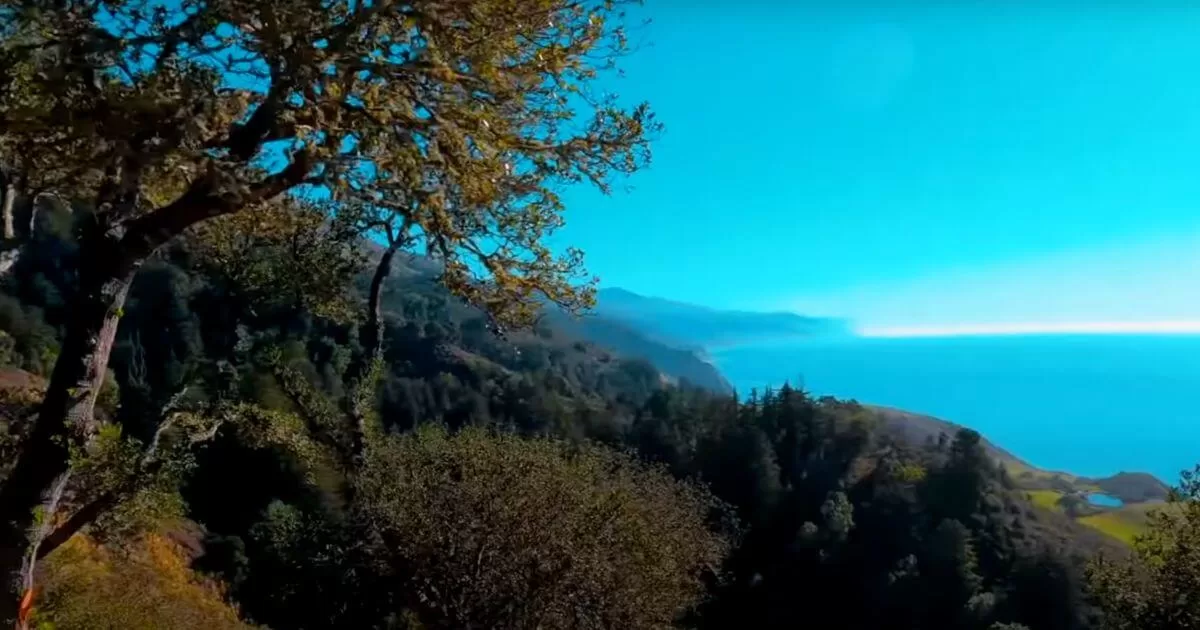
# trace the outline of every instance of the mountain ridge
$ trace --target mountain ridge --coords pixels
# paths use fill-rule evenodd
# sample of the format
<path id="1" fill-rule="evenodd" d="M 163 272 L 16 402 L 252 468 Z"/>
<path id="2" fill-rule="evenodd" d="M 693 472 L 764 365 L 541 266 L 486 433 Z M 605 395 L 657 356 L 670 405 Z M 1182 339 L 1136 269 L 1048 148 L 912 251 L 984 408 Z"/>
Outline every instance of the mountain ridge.
<path id="1" fill-rule="evenodd" d="M 666 344 L 693 350 L 710 350 L 714 348 L 750 342 L 834 334 L 845 334 L 849 324 L 842 319 L 806 316 L 786 311 L 761 312 L 757 311 L 720 309 L 663 298 L 642 295 L 619 287 L 609 287 L 598 291 L 595 313 L 629 323 L 651 338 Z"/>
<path id="2" fill-rule="evenodd" d="M 734 394 L 734 387 L 701 350 L 679 347 L 656 339 L 634 324 L 593 311 L 576 316 L 548 304 L 542 311 L 542 321 L 576 341 L 590 343 L 621 357 L 646 361 L 664 376 L 668 382 L 679 385 L 685 384 L 719 394 Z M 399 283 L 412 282 L 432 285 L 441 268 L 437 261 L 416 254 L 401 252 L 394 262 L 389 286 Z M 376 257 L 382 253 L 382 248 L 372 243 L 369 250 Z"/>

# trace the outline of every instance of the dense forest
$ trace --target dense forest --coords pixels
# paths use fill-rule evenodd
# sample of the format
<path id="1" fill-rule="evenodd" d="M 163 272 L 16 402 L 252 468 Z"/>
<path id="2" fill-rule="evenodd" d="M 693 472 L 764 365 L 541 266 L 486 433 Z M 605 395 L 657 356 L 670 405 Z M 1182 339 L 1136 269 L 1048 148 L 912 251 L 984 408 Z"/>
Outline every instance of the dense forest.
<path id="1" fill-rule="evenodd" d="M 603 191 L 649 163 L 649 142 L 661 129 L 648 107 L 597 94 L 590 86 L 629 48 L 620 1 L 511 0 L 387 2 L 194 0 L 0 3 L 0 365 L 0 618 L 24 628 L 780 628 L 1200 628 L 1200 486 L 1190 474 L 1132 550 L 1029 502 L 973 430 L 959 430 L 916 442 L 888 429 L 876 410 L 786 386 L 735 396 L 715 372 L 694 371 L 705 388 L 663 376 L 678 355 L 641 356 L 597 342 L 570 319 L 593 306 L 596 282 L 583 274 L 582 253 L 547 244 L 563 220 L 562 186 L 589 183 Z"/>
<path id="2" fill-rule="evenodd" d="M 676 621 L 695 628 L 791 627 L 809 620 L 824 601 L 845 602 L 828 613 L 833 627 L 894 628 L 1097 627 L 1100 612 L 1084 593 L 1084 564 L 1097 549 L 1118 555 L 1100 536 L 1032 506 L 968 430 L 917 445 L 893 438 L 869 409 L 783 386 L 745 399 L 670 385 L 646 361 L 622 358 L 543 324 L 501 336 L 489 330 L 486 316 L 440 289 L 429 260 L 398 261 L 383 293 L 386 361 L 376 404 L 385 430 L 404 439 L 359 481 L 367 487 L 348 494 L 334 466 L 289 443 L 222 429 L 167 486 L 139 493 L 131 508 L 86 530 L 50 564 L 43 616 L 65 627 L 151 627 L 187 613 L 211 625 L 233 613 L 222 607 L 178 610 L 194 603 L 154 600 L 135 613 L 112 611 L 68 576 L 86 550 L 135 557 L 164 536 L 181 536 L 194 551 L 177 559 L 196 572 L 183 583 L 205 584 L 235 605 L 245 622 L 270 627 L 535 627 L 495 612 L 529 597 L 515 581 L 538 579 L 541 570 L 522 567 L 523 557 L 499 559 L 486 581 L 462 581 L 444 572 L 467 571 L 444 542 L 430 548 L 405 538 L 480 526 L 526 553 L 543 545 L 569 562 L 617 562 L 578 545 L 556 548 L 557 539 L 519 542 L 518 523 L 540 521 L 539 538 L 578 536 L 552 522 L 574 490 L 571 469 L 581 452 L 631 471 L 623 483 L 643 484 L 645 521 L 630 520 L 629 539 L 604 544 L 631 545 L 653 524 L 656 545 L 675 540 L 694 584 L 656 610 L 646 602 L 619 622 L 602 616 L 612 604 L 593 604 L 597 620 L 559 619 L 549 627 L 656 627 Z M 362 351 L 354 323 L 306 304 L 302 294 L 259 290 L 252 278 L 291 272 L 307 256 L 289 244 L 317 224 L 280 216 L 266 233 L 247 233 L 239 263 L 216 265 L 200 234 L 191 235 L 147 264 L 134 283 L 114 352 L 104 411 L 131 434 L 149 441 L 162 408 L 188 386 L 202 389 L 189 397 L 199 403 L 222 383 L 228 397 L 287 414 L 308 414 L 318 404 L 291 396 L 285 375 L 301 376 L 310 393 L 337 402 L 350 389 L 340 376 Z M 74 283 L 77 249 L 64 228 L 72 217 L 49 210 L 5 287 L 0 313 L 10 367 L 45 375 L 52 363 Z M 448 494 L 436 502 L 392 507 L 421 515 L 419 524 L 372 517 L 395 528 L 395 542 L 363 531 L 351 500 L 382 510 L 381 493 L 399 492 L 408 466 L 464 466 L 488 466 L 489 476 L 434 489 Z M 541 486 L 519 487 L 534 472 L 505 470 L 509 458 L 535 457 L 523 448 L 557 456 Z M 607 581 L 588 571 L 578 579 L 613 596 L 628 588 L 657 588 L 635 580 L 644 566 Z M 455 597 L 430 609 L 404 600 L 416 580 L 433 580 L 432 592 Z M 515 513 L 489 515 L 476 491 L 520 503 Z M 357 304 L 369 279 L 359 272 L 343 299 Z M 544 605 L 552 611 L 572 594 L 549 593 Z M 692 523 L 685 530 L 662 520 L 673 511 Z M 475 551 L 482 541 L 469 538 L 455 542 Z M 579 512 L 586 528 L 596 515 Z"/>

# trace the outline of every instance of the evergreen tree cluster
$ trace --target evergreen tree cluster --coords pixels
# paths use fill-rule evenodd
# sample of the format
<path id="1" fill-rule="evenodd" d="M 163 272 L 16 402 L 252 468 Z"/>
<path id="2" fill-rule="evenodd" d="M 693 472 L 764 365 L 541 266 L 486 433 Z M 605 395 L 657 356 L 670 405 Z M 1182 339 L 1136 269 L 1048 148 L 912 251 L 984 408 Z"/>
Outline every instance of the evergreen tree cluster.
<path id="1" fill-rule="evenodd" d="M 706 557 L 703 594 L 678 622 L 697 628 L 780 628 L 813 623 L 817 611 L 830 616 L 824 628 L 1096 628 L 1096 611 L 1084 600 L 1081 576 L 1087 549 L 1067 523 L 1035 511 L 968 429 L 921 445 L 892 439 L 869 408 L 784 387 L 739 399 L 665 384 L 653 367 L 641 360 L 618 357 L 545 324 L 504 336 L 493 334 L 482 314 L 449 295 L 434 282 L 427 260 L 405 259 L 384 293 L 386 367 L 377 406 L 387 432 L 400 436 L 431 425 L 453 433 L 469 429 L 594 444 L 624 452 L 683 481 L 701 484 L 715 496 L 705 527 L 730 544 L 726 558 Z M 410 602 L 396 599 L 417 572 L 435 569 L 382 560 L 353 527 L 336 469 L 308 467 L 285 449 L 250 442 L 230 430 L 201 450 L 181 489 L 187 516 L 206 531 L 196 568 L 222 581 L 247 620 L 272 627 L 401 627 L 418 622 L 438 626 L 428 609 L 419 617 Z M 269 348 L 316 390 L 335 400 L 350 388 L 340 375 L 362 351 L 352 322 L 317 315 L 279 296 L 263 301 L 184 242 L 153 260 L 135 281 L 111 366 L 119 397 L 110 410 L 127 427 L 151 426 L 148 419 L 187 383 L 201 382 L 211 397 L 219 386 L 266 409 L 291 410 L 297 405 L 269 367 Z M 71 292 L 72 247 L 68 239 L 57 239 L 38 254 L 24 257 L 5 289 L 3 328 L 11 339 L 10 363 L 35 373 L 53 346 L 64 297 Z M 488 597 L 485 586 L 476 582 L 455 601 Z M 386 492 L 386 470 L 375 469 L 372 492 Z M 422 563 L 450 562 L 426 551 Z"/>

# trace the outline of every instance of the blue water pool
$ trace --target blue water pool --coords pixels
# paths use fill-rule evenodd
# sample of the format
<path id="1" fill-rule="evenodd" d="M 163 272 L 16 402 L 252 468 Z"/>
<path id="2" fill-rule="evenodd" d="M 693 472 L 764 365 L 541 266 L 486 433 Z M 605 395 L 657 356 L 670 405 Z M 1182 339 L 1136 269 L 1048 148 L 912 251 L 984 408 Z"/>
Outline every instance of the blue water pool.
<path id="1" fill-rule="evenodd" d="M 1097 493 L 1087 495 L 1088 502 L 1094 505 L 1102 507 L 1121 507 L 1124 503 L 1119 499 L 1109 495 Z"/>

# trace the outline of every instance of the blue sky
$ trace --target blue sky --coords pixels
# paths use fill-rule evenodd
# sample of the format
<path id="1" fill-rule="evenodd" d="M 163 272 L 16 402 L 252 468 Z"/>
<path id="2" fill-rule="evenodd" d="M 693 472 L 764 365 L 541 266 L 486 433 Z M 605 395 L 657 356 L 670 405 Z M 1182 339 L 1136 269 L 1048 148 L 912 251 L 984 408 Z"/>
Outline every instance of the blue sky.
<path id="1" fill-rule="evenodd" d="M 627 75 L 608 84 L 625 98 L 649 100 L 668 129 L 655 145 L 654 164 L 631 180 L 632 189 L 607 198 L 582 188 L 569 192 L 568 226 L 556 240 L 581 246 L 604 285 L 719 307 L 778 309 L 852 317 L 867 327 L 924 327 L 1045 322 L 1200 320 L 1200 10 L 1092 6 L 1087 12 L 1016 3 L 1006 8 L 943 2 L 784 7 L 784 2 L 696 3 L 650 0 L 643 11 L 654 21 L 635 34 L 644 44 L 622 64 Z"/>

